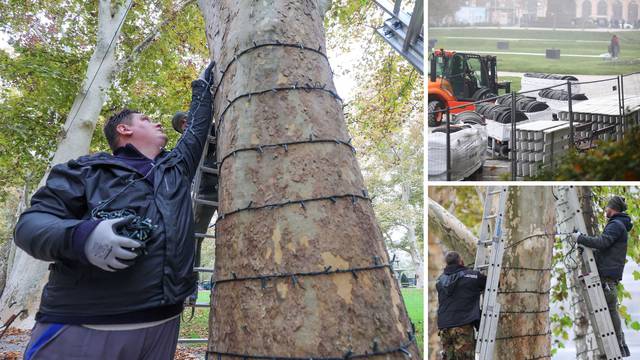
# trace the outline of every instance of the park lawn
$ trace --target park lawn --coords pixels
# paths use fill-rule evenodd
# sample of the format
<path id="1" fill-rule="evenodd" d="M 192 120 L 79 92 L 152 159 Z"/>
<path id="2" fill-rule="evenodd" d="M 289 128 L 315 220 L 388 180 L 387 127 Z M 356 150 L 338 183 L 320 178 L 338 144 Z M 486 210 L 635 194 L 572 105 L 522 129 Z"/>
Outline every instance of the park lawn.
<path id="1" fill-rule="evenodd" d="M 416 328 L 416 335 L 419 349 L 422 351 L 424 342 L 424 313 L 423 309 L 424 297 L 424 289 L 417 289 L 405 288 L 401 290 L 409 316 Z M 192 319 L 188 321 L 191 315 L 191 309 L 186 309 L 182 317 L 180 332 L 180 338 L 208 338 L 208 331 L 209 309 L 205 308 L 197 308 Z M 199 291 L 198 296 L 198 302 L 209 302 L 209 291 Z"/>
<path id="2" fill-rule="evenodd" d="M 511 83 L 511 91 L 515 91 L 516 92 L 520 91 L 521 87 L 521 77 L 503 76 L 499 76 L 498 80 L 499 82 L 503 82 L 507 81 Z"/>
<path id="3" fill-rule="evenodd" d="M 613 33 L 586 31 L 559 31 L 516 29 L 455 29 L 438 28 L 429 30 L 429 38 L 438 40 L 435 48 L 441 48 L 474 52 L 520 52 L 544 54 L 547 48 L 561 49 L 561 59 L 547 59 L 543 56 L 537 56 L 496 53 L 499 71 L 563 73 L 570 74 L 597 75 L 611 75 L 634 72 L 640 70 L 640 31 L 617 32 L 621 42 L 621 52 L 619 61 L 606 61 L 600 58 L 587 58 L 562 56 L 562 54 L 591 55 L 599 55 L 607 52 L 608 43 Z M 498 50 L 496 44 L 499 39 L 509 39 L 510 50 Z"/>

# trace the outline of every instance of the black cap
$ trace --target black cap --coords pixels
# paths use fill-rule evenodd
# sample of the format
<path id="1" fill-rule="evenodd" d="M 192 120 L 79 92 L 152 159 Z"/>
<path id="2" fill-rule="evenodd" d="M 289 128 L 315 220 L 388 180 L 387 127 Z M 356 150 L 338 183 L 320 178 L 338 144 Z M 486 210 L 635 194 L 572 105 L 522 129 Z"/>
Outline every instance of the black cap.
<path id="1" fill-rule="evenodd" d="M 177 112 L 176 112 L 172 119 L 171 123 L 174 130 L 180 133 L 184 132 L 183 131 L 180 123 L 183 118 L 187 118 L 188 114 L 185 112 L 179 111 Z"/>
<path id="2" fill-rule="evenodd" d="M 609 200 L 607 206 L 608 207 L 617 211 L 622 212 L 626 211 L 627 210 L 627 206 L 624 198 L 616 195 L 617 196 L 612 196 Z"/>

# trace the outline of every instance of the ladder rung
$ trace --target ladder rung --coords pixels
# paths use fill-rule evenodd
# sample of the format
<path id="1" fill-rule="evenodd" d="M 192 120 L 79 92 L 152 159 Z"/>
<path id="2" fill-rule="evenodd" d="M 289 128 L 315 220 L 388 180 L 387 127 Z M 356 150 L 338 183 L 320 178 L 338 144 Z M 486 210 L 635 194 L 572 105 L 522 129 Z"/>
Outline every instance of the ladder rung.
<path id="1" fill-rule="evenodd" d="M 208 238 L 214 238 L 215 240 L 215 235 L 211 234 L 197 233 L 194 234 L 195 237 Z"/>
<path id="2" fill-rule="evenodd" d="M 184 306 L 187 307 L 205 308 L 206 308 L 210 307 L 210 303 L 199 303 L 191 304 L 185 303 Z"/>
<path id="3" fill-rule="evenodd" d="M 217 168 L 213 168 L 205 166 L 200 166 L 200 170 L 205 173 L 213 174 L 218 175 L 219 173 Z"/>
<path id="4" fill-rule="evenodd" d="M 489 266 L 489 264 L 481 264 L 483 265 L 479 265 L 475 268 L 479 269 L 488 268 Z"/>
<path id="5" fill-rule="evenodd" d="M 206 338 L 179 338 L 178 341 L 178 343 L 208 343 L 208 339 Z"/>
<path id="6" fill-rule="evenodd" d="M 217 208 L 219 203 L 214 201 L 210 201 L 196 198 L 195 200 L 194 198 L 194 202 L 199 205 L 204 205 Z"/>
<path id="7" fill-rule="evenodd" d="M 495 218 L 497 218 L 498 214 L 491 214 L 493 215 L 489 215 L 484 218 L 484 219 L 489 220 Z"/>
<path id="8" fill-rule="evenodd" d="M 492 195 L 499 194 L 503 192 L 503 190 L 495 190 L 497 191 L 492 191 L 488 192 L 488 195 Z"/>
<path id="9" fill-rule="evenodd" d="M 491 245 L 495 242 L 491 240 L 486 240 L 488 241 L 478 241 L 478 243 L 476 244 L 486 246 Z"/>
<path id="10" fill-rule="evenodd" d="M 214 271 L 214 269 L 213 268 L 195 267 L 194 270 L 194 272 L 208 272 L 213 273 Z"/>

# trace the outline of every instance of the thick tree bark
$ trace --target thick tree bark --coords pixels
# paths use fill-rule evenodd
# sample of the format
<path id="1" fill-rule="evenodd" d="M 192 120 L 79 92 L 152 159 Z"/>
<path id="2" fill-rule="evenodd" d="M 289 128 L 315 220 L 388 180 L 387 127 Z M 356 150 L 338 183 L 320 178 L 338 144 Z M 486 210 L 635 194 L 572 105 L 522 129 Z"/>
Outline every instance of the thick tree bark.
<path id="1" fill-rule="evenodd" d="M 510 187 L 506 207 L 503 229 L 506 243 L 499 289 L 499 301 L 502 305 L 496 340 L 495 359 L 522 359 L 533 358 L 549 355 L 551 351 L 549 309 L 549 296 L 551 276 L 552 252 L 554 240 L 555 212 L 555 203 L 550 187 Z M 535 209 L 531 210 L 534 203 Z"/>
<path id="2" fill-rule="evenodd" d="M 472 232 L 452 214 L 450 213 L 437 203 L 429 198 L 428 201 L 428 216 L 429 232 L 437 236 L 445 247 L 449 250 L 458 251 L 466 264 L 473 264 L 478 240 Z"/>
<path id="3" fill-rule="evenodd" d="M 209 48 L 217 65 L 215 83 L 220 83 L 214 102 L 214 117 L 219 124 L 217 154 L 220 164 L 220 216 L 216 228 L 215 279 L 240 279 L 216 284 L 211 300 L 209 350 L 211 354 L 230 353 L 279 357 L 341 357 L 350 352 L 355 355 L 396 348 L 407 343 L 411 327 L 397 282 L 387 267 L 351 273 L 288 276 L 260 281 L 241 278 L 274 274 L 289 274 L 369 267 L 376 263 L 388 265 L 389 259 L 370 202 L 365 197 L 363 179 L 354 155 L 347 145 L 336 142 L 305 142 L 309 140 L 348 140 L 341 104 L 328 91 L 299 89 L 307 84 L 335 91 L 330 66 L 323 56 L 304 47 L 326 52 L 323 19 L 328 1 L 271 1 L 201 0 L 199 4 L 204 15 Z M 261 47 L 238 56 L 229 67 L 221 83 L 222 73 L 238 53 L 261 43 L 303 44 L 298 48 L 279 46 Z M 239 98 L 242 94 L 292 86 L 297 89 L 275 91 Z M 421 357 L 414 343 L 409 343 L 405 349 L 416 358 Z M 403 352 L 392 352 L 387 358 L 404 359 Z M 273 147 L 257 146 L 292 142 L 304 143 Z M 230 157 L 225 156 L 248 146 L 257 151 L 241 151 Z"/>

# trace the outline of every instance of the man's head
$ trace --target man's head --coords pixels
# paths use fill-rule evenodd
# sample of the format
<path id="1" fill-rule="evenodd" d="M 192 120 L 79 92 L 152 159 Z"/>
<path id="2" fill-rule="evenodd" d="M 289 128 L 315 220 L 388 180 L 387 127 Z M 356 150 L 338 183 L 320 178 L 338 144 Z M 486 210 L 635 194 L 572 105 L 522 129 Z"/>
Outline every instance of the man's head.
<path id="1" fill-rule="evenodd" d="M 614 215 L 618 213 L 626 211 L 627 207 L 626 203 L 624 198 L 616 195 L 617 196 L 612 196 L 609 200 L 605 209 L 605 213 L 607 217 L 608 218 L 610 218 Z"/>
<path id="2" fill-rule="evenodd" d="M 104 127 L 104 133 L 111 149 L 114 151 L 119 147 L 123 146 L 129 143 L 133 145 L 140 150 L 145 149 L 162 149 L 166 144 L 168 139 L 160 123 L 154 122 L 147 116 L 137 111 L 124 108 L 123 110 L 109 118 Z"/>
<path id="3" fill-rule="evenodd" d="M 446 253 L 445 258 L 445 262 L 447 266 L 454 265 L 464 265 L 464 263 L 459 253 L 458 253 L 454 251 L 450 251 Z"/>
<path id="4" fill-rule="evenodd" d="M 179 111 L 173 116 L 172 121 L 172 126 L 174 130 L 180 133 L 183 133 L 187 125 L 187 117 L 189 115 L 185 112 Z"/>

